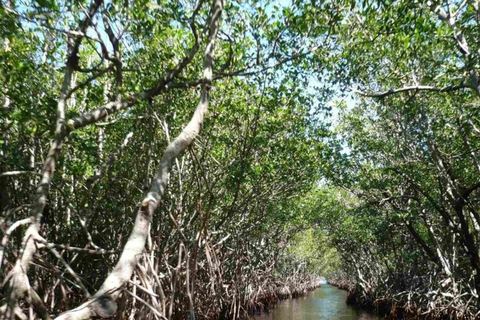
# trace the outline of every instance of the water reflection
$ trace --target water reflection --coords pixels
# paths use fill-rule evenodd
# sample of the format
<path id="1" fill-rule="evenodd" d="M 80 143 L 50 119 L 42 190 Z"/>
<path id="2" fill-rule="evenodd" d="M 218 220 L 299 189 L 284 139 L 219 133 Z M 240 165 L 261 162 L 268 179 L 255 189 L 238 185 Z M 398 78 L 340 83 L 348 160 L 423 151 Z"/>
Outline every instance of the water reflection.
<path id="1" fill-rule="evenodd" d="M 337 320 L 373 320 L 380 319 L 375 315 L 373 315 L 363 310 L 351 307 L 346 304 L 347 292 L 338 289 L 332 286 L 325 284 L 320 288 L 311 293 L 307 297 L 283 301 L 275 306 L 271 312 L 263 314 L 254 318 L 256 320 L 318 320 L 322 319 Z"/>

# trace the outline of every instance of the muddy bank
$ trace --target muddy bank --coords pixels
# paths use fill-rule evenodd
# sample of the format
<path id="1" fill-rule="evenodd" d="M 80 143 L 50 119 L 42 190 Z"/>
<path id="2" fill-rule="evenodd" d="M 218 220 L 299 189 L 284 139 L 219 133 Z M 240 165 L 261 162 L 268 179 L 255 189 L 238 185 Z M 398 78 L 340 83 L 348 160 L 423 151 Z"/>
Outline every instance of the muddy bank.
<path id="1" fill-rule="evenodd" d="M 265 312 L 270 311 L 276 304 L 282 300 L 298 298 L 306 295 L 310 292 L 320 287 L 320 282 L 318 279 L 298 284 L 282 284 L 278 283 L 273 286 L 275 289 L 267 292 L 260 289 L 259 287 L 258 293 L 251 296 L 246 302 L 244 307 L 247 311 L 248 317 Z M 224 317 L 223 319 L 229 319 L 232 317 Z"/>
<path id="2" fill-rule="evenodd" d="M 428 310 L 412 302 L 396 301 L 393 299 L 377 297 L 375 294 L 366 294 L 360 287 L 355 285 L 348 281 L 341 280 L 339 281 L 329 281 L 328 283 L 340 289 L 348 291 L 347 304 L 368 310 L 388 319 L 422 319 L 443 320 L 466 319 L 478 319 L 478 315 L 469 314 L 465 311 L 459 310 L 450 306 L 441 306 L 437 308 Z"/>
<path id="3" fill-rule="evenodd" d="M 371 297 L 366 295 L 351 282 L 344 280 L 340 280 L 338 281 L 329 281 L 328 283 L 331 285 L 348 292 L 346 303 L 358 307 L 368 310 L 388 319 L 423 319 L 426 317 L 421 317 L 417 314 L 412 314 L 406 313 L 404 308 L 400 307 L 393 301 L 374 299 Z"/>

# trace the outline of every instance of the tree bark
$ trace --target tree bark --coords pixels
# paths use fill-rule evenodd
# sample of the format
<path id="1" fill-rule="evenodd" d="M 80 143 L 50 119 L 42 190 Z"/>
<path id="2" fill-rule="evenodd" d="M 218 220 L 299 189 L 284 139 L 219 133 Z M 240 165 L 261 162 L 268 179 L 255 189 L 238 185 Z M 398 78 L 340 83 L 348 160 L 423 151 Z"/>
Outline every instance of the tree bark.
<path id="1" fill-rule="evenodd" d="M 108 276 L 100 288 L 91 299 L 75 309 L 68 311 L 55 319 L 58 320 L 86 320 L 96 316 L 103 318 L 111 317 L 116 313 L 117 307 L 116 301 L 122 292 L 124 285 L 128 283 L 134 271 L 138 258 L 143 252 L 148 235 L 151 220 L 155 210 L 160 203 L 166 188 L 172 166 L 176 158 L 183 153 L 194 140 L 200 131 L 209 102 L 209 94 L 213 72 L 215 42 L 219 28 L 222 9 L 223 5 L 222 0 L 215 0 L 212 5 L 209 17 L 209 32 L 207 45 L 205 50 L 203 74 L 203 81 L 200 99 L 193 116 L 190 121 L 180 134 L 167 147 L 162 157 L 159 169 L 154 179 L 150 190 L 143 200 L 142 205 L 138 211 L 133 230 L 114 269 Z"/>
<path id="2" fill-rule="evenodd" d="M 46 204 L 51 181 L 55 170 L 55 165 L 60 153 L 62 146 L 67 135 L 66 124 L 66 110 L 67 94 L 71 83 L 72 75 L 76 67 L 77 55 L 82 37 L 77 37 L 75 40 L 69 39 L 67 65 L 59 98 L 57 104 L 57 116 L 55 134 L 47 158 L 44 163 L 41 174 L 41 179 L 37 187 L 35 199 L 32 211 L 32 222 L 24 236 L 22 246 L 23 250 L 13 269 L 8 274 L 5 281 L 9 281 L 10 292 L 8 306 L 15 306 L 17 300 L 21 298 L 28 292 L 31 296 L 33 292 L 29 284 L 27 275 L 30 263 L 37 250 L 35 242 L 39 237 L 40 224 Z M 96 14 L 103 0 L 94 0 L 91 4 L 87 12 L 85 17 L 80 24 L 79 30 L 83 35 L 91 22 L 91 18 Z M 45 307 L 40 299 L 31 299 L 37 309 L 43 310 L 40 314 L 43 319 L 49 319 L 48 315 L 45 311 Z"/>

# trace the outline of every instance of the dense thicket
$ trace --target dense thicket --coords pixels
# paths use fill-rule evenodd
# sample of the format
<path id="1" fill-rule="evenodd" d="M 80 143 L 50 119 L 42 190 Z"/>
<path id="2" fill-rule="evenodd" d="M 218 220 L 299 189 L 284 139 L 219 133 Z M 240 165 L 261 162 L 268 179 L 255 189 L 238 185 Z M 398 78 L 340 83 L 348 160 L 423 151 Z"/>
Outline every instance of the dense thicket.
<path id="1" fill-rule="evenodd" d="M 399 307 L 412 314 L 474 318 L 480 306 L 479 199 L 480 175 L 478 48 L 478 2 L 346 1 L 241 2 L 205 1 L 4 1 L 0 7 L 0 231 L 0 278 L 2 282 L 0 313 L 7 318 L 80 319 L 100 318 L 177 319 L 240 318 L 281 298 L 304 293 L 317 285 L 318 276 L 345 283 L 358 303 Z"/>
<path id="2" fill-rule="evenodd" d="M 357 96 L 355 103 L 339 102 L 341 108 L 337 130 L 338 156 L 332 165 L 331 182 L 349 192 L 338 201 L 344 203 L 337 213 L 343 222 L 330 224 L 348 276 L 357 286 L 355 299 L 367 304 L 373 302 L 404 308 L 408 312 L 434 316 L 475 318 L 478 314 L 480 285 L 479 232 L 479 181 L 478 80 L 478 4 L 467 1 L 414 3 L 409 1 L 386 3 L 371 3 L 356 7 L 354 15 L 345 20 L 339 41 L 345 44 L 341 56 L 347 64 L 349 82 Z"/>
<path id="3" fill-rule="evenodd" d="M 295 61 L 319 50 L 305 37 L 306 31 L 292 29 L 285 9 L 271 7 L 268 14 L 256 3 L 188 2 L 95 2 L 6 2 L 1 7 L 2 56 L 0 62 L 2 87 L 1 130 L 1 198 L 3 239 L 0 250 L 1 275 L 3 283 L 1 312 L 7 317 L 78 319 L 110 316 L 149 319 L 241 317 L 262 305 L 315 287 L 316 275 L 304 264 L 308 258 L 288 249 L 289 240 L 305 225 L 297 215 L 298 197 L 313 186 L 319 177 L 316 159 L 323 149 L 322 137 L 327 135 L 324 125 L 312 120 L 309 115 L 318 112 L 301 68 L 308 64 Z M 295 49 L 287 44 L 295 41 Z"/>

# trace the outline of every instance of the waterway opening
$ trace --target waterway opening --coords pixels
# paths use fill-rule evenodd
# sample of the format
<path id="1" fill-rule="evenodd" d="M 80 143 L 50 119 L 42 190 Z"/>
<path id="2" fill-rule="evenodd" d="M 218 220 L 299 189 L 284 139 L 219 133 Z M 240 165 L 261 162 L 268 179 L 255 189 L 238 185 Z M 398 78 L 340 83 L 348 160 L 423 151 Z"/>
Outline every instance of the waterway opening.
<path id="1" fill-rule="evenodd" d="M 271 311 L 263 313 L 254 317 L 255 320 L 317 320 L 321 319 L 338 320 L 376 320 L 381 318 L 365 310 L 351 306 L 346 304 L 347 292 L 327 284 L 323 284 L 321 287 L 313 291 L 304 297 L 293 299 L 289 299 L 282 301 L 275 306 Z"/>

